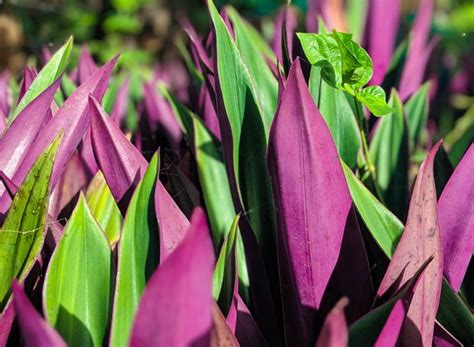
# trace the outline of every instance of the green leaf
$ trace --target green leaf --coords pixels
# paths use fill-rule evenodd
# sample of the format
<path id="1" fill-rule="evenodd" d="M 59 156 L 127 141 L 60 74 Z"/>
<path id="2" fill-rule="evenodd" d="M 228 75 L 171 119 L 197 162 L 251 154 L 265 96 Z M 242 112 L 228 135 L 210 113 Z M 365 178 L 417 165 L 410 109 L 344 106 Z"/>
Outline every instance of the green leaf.
<path id="1" fill-rule="evenodd" d="M 23 280 L 30 270 L 42 248 L 45 234 L 45 223 L 48 206 L 50 181 L 55 155 L 61 139 L 60 134 L 49 147 L 39 157 L 23 182 L 14 198 L 4 223 L 0 231 L 0 312 L 8 300 L 13 278 Z"/>
<path id="2" fill-rule="evenodd" d="M 97 223 L 88 207 L 82 192 L 80 198 L 65 228 L 64 233 L 51 259 L 48 269 L 44 286 L 44 309 L 47 320 L 61 335 L 70 346 L 102 346 L 106 335 L 110 316 L 111 291 L 112 285 L 112 256 L 110 247 L 100 227 Z"/>
<path id="3" fill-rule="evenodd" d="M 356 115 L 349 102 L 346 94 L 343 90 L 337 89 L 332 87 L 320 77 L 320 68 L 313 66 L 311 70 L 309 89 L 318 108 L 326 122 L 330 130 L 340 156 L 352 169 L 357 163 L 357 159 L 360 146 L 360 142 L 357 124 Z"/>
<path id="4" fill-rule="evenodd" d="M 458 294 L 456 294 L 449 284 L 445 277 L 443 280 L 441 292 L 440 304 L 438 309 L 437 318 L 438 321 L 465 346 L 474 346 L 474 317 L 472 312 Z"/>
<path id="5" fill-rule="evenodd" d="M 425 128 L 428 116 L 429 108 L 429 98 L 430 82 L 427 82 L 420 87 L 420 89 L 413 95 L 412 95 L 405 105 L 405 109 L 407 116 L 409 135 L 410 139 L 410 143 L 413 149 L 416 147 L 419 142 L 421 133 L 424 128 Z"/>
<path id="6" fill-rule="evenodd" d="M 349 167 L 342 161 L 342 165 L 353 201 L 361 217 L 375 241 L 390 259 L 400 238 L 404 228 L 403 224 L 398 220 L 396 216 L 392 213 L 381 203 L 376 198 L 353 173 Z"/>
<path id="7" fill-rule="evenodd" d="M 332 35 L 336 40 L 339 46 L 339 49 L 341 53 L 342 63 L 342 70 L 341 68 L 343 85 L 344 87 L 347 83 L 354 89 L 358 90 L 369 82 L 373 73 L 373 65 L 369 55 L 364 49 L 359 46 L 356 42 L 352 40 L 352 34 L 349 34 L 333 31 Z"/>
<path id="8" fill-rule="evenodd" d="M 61 83 L 62 89 L 66 98 L 73 94 L 77 87 L 76 85 L 70 78 L 67 74 L 64 74 L 62 77 Z"/>
<path id="9" fill-rule="evenodd" d="M 124 221 L 121 238 L 118 247 L 118 264 L 110 342 L 111 345 L 123 346 L 127 345 L 130 335 L 134 316 L 142 293 L 149 278 L 157 266 L 159 261 L 158 228 L 155 215 L 154 200 L 154 192 L 159 170 L 159 156 L 157 152 L 151 160 L 143 178 L 137 187 L 131 199 Z"/>
<path id="10" fill-rule="evenodd" d="M 261 52 L 260 46 L 265 46 L 264 51 L 268 51 L 269 49 L 262 38 L 260 38 L 258 32 L 248 23 L 242 19 L 234 9 L 230 7 L 227 12 L 232 22 L 237 46 L 241 54 L 243 60 L 249 72 L 253 79 L 258 92 L 255 96 L 259 98 L 262 109 L 265 114 L 262 119 L 268 120 L 270 124 L 277 107 L 278 95 L 278 84 L 274 75 Z"/>
<path id="11" fill-rule="evenodd" d="M 403 109 L 403 105 L 395 90 L 393 89 L 390 102 L 393 112 L 385 116 L 380 120 L 373 137 L 370 146 L 369 154 L 376 168 L 377 175 L 376 176 L 377 183 L 382 192 L 388 208 L 392 211 L 400 218 L 404 218 L 406 204 L 408 201 L 408 163 L 409 156 L 408 139 L 408 131 Z"/>
<path id="12" fill-rule="evenodd" d="M 38 74 L 17 106 L 11 113 L 8 119 L 10 125 L 20 112 L 34 99 L 38 96 L 62 74 L 66 67 L 73 44 L 72 36 L 53 56 Z"/>
<path id="13" fill-rule="evenodd" d="M 121 213 L 109 188 L 101 171 L 99 171 L 94 177 L 90 183 L 86 194 L 87 202 L 94 217 L 103 230 L 112 248 L 119 241 L 122 221 L 123 220 Z"/>
<path id="14" fill-rule="evenodd" d="M 446 135 L 444 144 L 450 147 L 449 154 L 449 158 L 454 167 L 456 166 L 466 151 L 473 142 L 474 140 L 474 105 L 472 105 L 466 112 L 464 115 L 457 119 L 453 129 Z"/>
<path id="15" fill-rule="evenodd" d="M 275 277 L 273 283 L 277 283 L 275 244 L 275 216 L 273 198 L 266 161 L 267 142 L 271 124 L 274 114 L 265 112 L 261 104 L 260 92 L 250 74 L 247 65 L 243 62 L 237 47 L 212 1 L 209 0 L 209 7 L 215 31 L 217 55 L 217 73 L 221 94 L 226 116 L 232 133 L 232 144 L 228 145 L 230 141 L 224 142 L 224 159 L 233 161 L 227 165 L 230 182 L 236 185 L 236 198 L 240 200 L 237 208 L 251 211 L 247 215 L 248 219 L 262 250 L 269 277 Z"/>
<path id="16" fill-rule="evenodd" d="M 342 78 L 342 55 L 336 38 L 330 34 L 322 34 L 298 33 L 296 34 L 300 41 L 305 54 L 310 63 L 321 68 L 321 74 L 324 80 L 331 86 L 335 88 L 341 88 L 343 83 Z"/>
<path id="17" fill-rule="evenodd" d="M 370 112 L 376 116 L 382 116 L 393 111 L 390 106 L 386 102 L 386 96 L 385 92 L 381 87 L 377 86 L 370 86 L 363 89 L 358 93 L 356 95 L 357 100 L 364 104 L 370 111 Z"/>
<path id="18" fill-rule="evenodd" d="M 102 101 L 102 104 L 106 113 L 110 115 L 113 108 L 118 91 L 126 76 L 122 75 L 113 79 L 110 84 L 109 88 L 107 88 Z"/>
<path id="19" fill-rule="evenodd" d="M 361 42 L 363 37 L 367 18 L 368 7 L 369 3 L 368 0 L 348 0 L 346 8 L 347 8 L 347 20 L 350 30 L 349 30 L 353 35 L 355 42 Z"/>
<path id="20" fill-rule="evenodd" d="M 213 297 L 218 302 L 222 312 L 228 312 L 231 303 L 233 298 L 235 279 L 235 258 L 236 250 L 235 252 L 236 237 L 238 233 L 238 226 L 240 215 L 236 215 L 233 222 L 230 230 L 225 238 L 219 253 L 213 276 Z"/>

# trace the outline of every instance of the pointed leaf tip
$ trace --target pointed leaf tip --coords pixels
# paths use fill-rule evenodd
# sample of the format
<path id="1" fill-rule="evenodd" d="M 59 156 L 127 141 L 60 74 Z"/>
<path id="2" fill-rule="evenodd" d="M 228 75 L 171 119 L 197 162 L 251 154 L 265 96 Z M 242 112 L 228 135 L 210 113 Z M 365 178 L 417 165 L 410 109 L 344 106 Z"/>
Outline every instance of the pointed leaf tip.
<path id="1" fill-rule="evenodd" d="M 198 207 L 193 213 L 190 227 L 185 236 L 174 252 L 169 255 L 153 274 L 143 294 L 137 313 L 130 343 L 132 347 L 143 346 L 183 346 L 195 343 L 204 345 L 209 344 L 210 334 L 212 327 L 212 277 L 214 262 L 214 250 L 205 213 Z"/>
<path id="2" fill-rule="evenodd" d="M 290 311 L 296 312 L 290 306 L 291 300 L 296 300 L 301 309 L 306 308 L 318 309 L 325 290 L 338 259 L 347 218 L 351 207 L 351 199 L 335 145 L 328 128 L 316 107 L 309 92 L 301 70 L 300 60 L 296 59 L 290 70 L 288 79 L 271 129 L 268 153 L 268 163 L 278 214 L 279 224 L 278 245 L 280 262 L 284 265 L 280 275 L 284 290 L 282 295 L 288 299 L 285 311 L 286 320 L 299 319 L 306 332 L 293 332 L 300 340 L 304 333 L 306 339 L 311 340 L 313 324 L 298 313 L 296 317 L 290 317 Z"/>
<path id="3" fill-rule="evenodd" d="M 438 308 L 441 291 L 443 262 L 443 255 L 438 224 L 436 204 L 437 200 L 433 169 L 434 157 L 441 144 L 440 140 L 431 150 L 422 164 L 413 191 L 406 226 L 377 294 L 379 297 L 393 286 L 399 287 L 406 283 L 407 281 L 429 257 L 433 256 L 433 260 L 424 273 L 416 290 L 407 315 L 412 323 L 404 325 L 401 337 L 402 341 L 422 340 L 424 346 L 432 343 L 435 319 Z"/>
<path id="4" fill-rule="evenodd" d="M 15 280 L 12 285 L 13 298 L 13 302 L 18 321 L 25 346 L 52 347 L 63 347 L 67 346 L 60 336 L 39 314 L 30 302 L 23 289 L 19 283 Z"/>

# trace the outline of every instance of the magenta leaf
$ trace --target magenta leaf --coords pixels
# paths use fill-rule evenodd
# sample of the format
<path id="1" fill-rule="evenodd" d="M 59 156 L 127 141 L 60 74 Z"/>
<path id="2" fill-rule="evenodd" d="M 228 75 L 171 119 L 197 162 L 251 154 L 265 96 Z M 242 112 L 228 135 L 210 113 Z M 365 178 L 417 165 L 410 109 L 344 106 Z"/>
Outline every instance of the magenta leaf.
<path id="1" fill-rule="evenodd" d="M 334 142 L 327 126 L 316 107 L 306 85 L 301 69 L 300 61 L 296 60 L 290 71 L 271 130 L 268 153 L 268 164 L 278 213 L 277 217 L 279 222 L 278 245 L 281 284 L 287 335 L 311 343 L 314 323 L 308 314 L 302 311 L 317 310 L 338 258 L 347 218 L 351 207 L 351 199 Z"/>
<path id="2" fill-rule="evenodd" d="M 381 296 L 389 290 L 396 289 L 403 285 L 418 269 L 425 260 L 432 256 L 433 260 L 427 268 L 415 291 L 413 299 L 407 314 L 411 324 L 404 324 L 401 335 L 401 340 L 406 342 L 421 341 L 424 346 L 432 345 L 433 330 L 441 292 L 443 262 L 443 258 L 437 214 L 437 200 L 433 169 L 434 158 L 441 143 L 437 143 L 432 149 L 422 164 L 414 187 L 410 204 L 406 226 L 398 245 L 380 286 L 377 295 Z"/>
<path id="3" fill-rule="evenodd" d="M 213 324 L 212 311 L 212 277 L 215 258 L 213 244 L 205 215 L 202 209 L 198 208 L 194 211 L 191 221 L 191 225 L 184 238 L 178 246 L 157 269 L 150 279 L 144 292 L 137 311 L 130 344 L 132 347 L 143 346 L 208 346 L 210 341 L 210 335 Z"/>
<path id="4" fill-rule="evenodd" d="M 41 347 L 59 347 L 66 346 L 66 344 L 60 336 L 39 314 L 30 302 L 23 289 L 17 281 L 14 281 L 12 285 L 13 297 L 13 302 L 18 321 L 23 339 L 26 347 L 30 346 Z"/>
<path id="5" fill-rule="evenodd" d="M 400 98 L 404 101 L 411 95 L 418 90 L 422 83 L 427 63 L 436 42 L 434 40 L 428 45 L 427 45 L 430 32 L 431 22 L 434 7 L 433 0 L 422 0 L 418 9 L 416 18 L 410 34 L 410 43 L 407 58 L 402 73 L 399 87 L 400 93 Z"/>
<path id="6" fill-rule="evenodd" d="M 20 89 L 19 91 L 17 104 L 18 104 L 25 94 L 27 90 L 31 85 L 34 79 L 36 78 L 37 74 L 36 70 L 27 66 L 25 66 L 23 74 L 23 78 Z"/>
<path id="7" fill-rule="evenodd" d="M 438 203 L 438 213 L 442 243 L 444 252 L 444 274 L 455 291 L 459 291 L 465 274 L 474 251 L 474 181 L 472 176 L 474 172 L 474 145 L 471 145 L 451 176 L 442 193 Z"/>
<path id="8" fill-rule="evenodd" d="M 83 44 L 81 50 L 77 67 L 77 80 L 78 86 L 84 82 L 91 76 L 96 73 L 98 69 L 94 62 L 87 45 Z"/>
<path id="9" fill-rule="evenodd" d="M 13 304 L 11 300 L 7 303 L 7 304 L 3 311 L 3 312 L 0 313 L 0 346 L 6 346 L 10 333 L 11 328 L 14 320 L 15 318 L 15 312 Z"/>
<path id="10" fill-rule="evenodd" d="M 182 138 L 182 133 L 179 125 L 170 106 L 162 96 L 158 94 L 154 83 L 144 83 L 144 101 L 148 116 L 151 121 L 160 125 L 167 135 L 171 145 L 178 146 Z"/>
<path id="11" fill-rule="evenodd" d="M 95 157 L 100 169 L 103 173 L 109 187 L 116 200 L 119 201 L 138 181 L 144 174 L 148 165 L 145 159 L 137 149 L 125 136 L 117 125 L 108 117 L 100 104 L 95 98 L 91 97 L 90 100 L 91 123 L 92 145 Z"/>
<path id="12" fill-rule="evenodd" d="M 160 248 L 160 263 L 173 251 L 183 238 L 189 226 L 189 221 L 170 196 L 162 184 L 157 184 L 155 192 L 155 209 L 159 228 Z"/>
<path id="13" fill-rule="evenodd" d="M 399 0 L 386 1 L 380 0 L 376 0 L 371 2 L 369 14 L 370 16 L 369 20 L 370 26 L 368 48 L 368 52 L 372 58 L 373 66 L 373 75 L 370 84 L 375 85 L 380 85 L 383 81 L 386 72 L 390 64 L 398 32 L 400 19 L 401 5 Z"/>
<path id="14" fill-rule="evenodd" d="M 111 113 L 111 117 L 116 124 L 120 125 L 122 120 L 126 113 L 127 106 L 129 94 L 130 78 L 128 75 L 123 81 L 120 86 L 116 96 L 115 101 Z"/>
<path id="15" fill-rule="evenodd" d="M 81 85 L 74 92 L 64 103 L 49 123 L 44 127 L 23 161 L 12 180 L 17 185 L 21 183 L 36 159 L 59 133 L 63 132 L 62 140 L 56 156 L 51 182 L 52 189 L 56 185 L 61 175 L 68 160 L 78 145 L 88 128 L 90 123 L 90 113 L 88 112 L 88 97 L 91 93 L 98 101 L 102 98 L 107 87 L 108 81 L 113 68 L 119 56 L 117 56 L 106 64 Z"/>
<path id="16" fill-rule="evenodd" d="M 347 346 L 348 342 L 348 328 L 344 313 L 344 309 L 348 302 L 347 298 L 342 298 L 329 313 L 326 318 L 319 336 L 315 347 L 332 347 Z"/>

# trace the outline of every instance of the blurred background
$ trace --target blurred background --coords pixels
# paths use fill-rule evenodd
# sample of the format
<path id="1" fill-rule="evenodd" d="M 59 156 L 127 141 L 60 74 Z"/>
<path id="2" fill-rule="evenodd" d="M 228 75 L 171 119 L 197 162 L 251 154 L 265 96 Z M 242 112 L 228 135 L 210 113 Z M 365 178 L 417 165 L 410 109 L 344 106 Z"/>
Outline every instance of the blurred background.
<path id="1" fill-rule="evenodd" d="M 187 17 L 204 37 L 210 27 L 205 0 L 0 0 L 0 71 L 7 70 L 21 80 L 21 71 L 25 64 L 32 66 L 41 66 L 41 59 L 45 47 L 54 52 L 70 35 L 74 36 L 75 45 L 71 66 L 75 66 L 82 44 L 86 43 L 96 62 L 102 64 L 120 51 L 119 67 L 133 73 L 148 77 L 160 67 L 165 70 L 169 64 L 182 65 L 179 47 L 187 44 L 182 29 L 182 20 Z M 474 0 L 435 0 L 436 8 L 431 30 L 440 40 L 430 62 L 426 78 L 432 80 L 433 87 L 431 118 L 438 123 L 437 137 L 445 136 L 442 132 L 454 129 L 456 120 L 470 109 L 468 118 L 471 128 L 474 123 L 474 20 Z M 259 28 L 265 37 L 270 41 L 273 34 L 273 25 L 279 8 L 287 0 L 215 0 L 218 6 L 230 4 L 237 8 L 241 14 Z M 398 36 L 398 45 L 406 38 L 414 19 L 419 0 L 401 0 L 403 13 Z M 353 13 L 361 13 L 357 9 L 371 1 L 396 1 L 392 0 L 332 0 L 333 11 L 344 8 L 354 9 Z M 292 5 L 297 9 L 299 16 L 299 29 L 304 31 L 304 16 L 307 6 L 307 0 L 293 0 Z M 361 21 L 341 11 L 342 19 L 350 25 L 352 20 Z"/>

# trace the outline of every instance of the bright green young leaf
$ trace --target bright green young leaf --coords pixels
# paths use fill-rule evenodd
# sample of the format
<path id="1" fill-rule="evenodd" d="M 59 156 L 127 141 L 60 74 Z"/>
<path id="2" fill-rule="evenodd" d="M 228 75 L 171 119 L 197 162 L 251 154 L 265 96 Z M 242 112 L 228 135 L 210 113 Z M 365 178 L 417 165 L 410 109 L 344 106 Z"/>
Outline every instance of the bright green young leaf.
<path id="1" fill-rule="evenodd" d="M 94 217 L 103 230 L 111 246 L 114 247 L 120 238 L 120 234 L 122 221 L 122 215 L 108 186 L 102 173 L 99 171 L 92 180 L 88 188 L 86 195 L 88 205 Z"/>
<path id="2" fill-rule="evenodd" d="M 70 346 L 102 346 L 107 332 L 110 315 L 111 291 L 113 281 L 112 272 L 112 253 L 105 235 L 96 221 L 86 203 L 85 198 L 82 194 L 65 228 L 64 233 L 50 261 L 43 290 L 45 315 L 48 321 L 61 335 Z"/>
<path id="3" fill-rule="evenodd" d="M 227 312 L 233 298 L 235 279 L 235 251 L 236 237 L 238 233 L 238 225 L 240 216 L 236 214 L 230 230 L 225 238 L 219 253 L 215 267 L 213 278 L 213 296 L 221 308 L 222 312 Z"/>
<path id="4" fill-rule="evenodd" d="M 349 167 L 343 162 L 341 162 L 353 201 L 359 213 L 371 234 L 374 239 L 387 256 L 391 257 L 399 240 L 404 228 L 403 224 L 381 203 L 375 197 L 353 173 Z"/>
<path id="5" fill-rule="evenodd" d="M 264 112 L 265 112 L 264 119 L 271 120 L 276 111 L 278 95 L 278 84 L 276 79 L 260 50 L 259 43 L 263 46 L 264 39 L 255 39 L 260 36 L 251 25 L 242 19 L 234 9 L 230 7 L 227 12 L 232 22 L 237 46 L 244 62 L 254 80 L 255 85 L 258 91 L 258 96 Z"/>
<path id="6" fill-rule="evenodd" d="M 136 309 L 147 281 L 157 266 L 159 261 L 158 226 L 156 221 L 154 203 L 154 192 L 159 170 L 159 156 L 157 152 L 151 160 L 143 178 L 137 187 L 131 199 L 124 221 L 121 238 L 118 247 L 118 263 L 111 331 L 110 344 L 114 346 L 125 346 L 128 342 Z"/>
<path id="7" fill-rule="evenodd" d="M 305 54 L 310 63 L 321 68 L 321 73 L 324 80 L 331 86 L 335 88 L 341 88 L 343 84 L 342 83 L 342 55 L 336 38 L 330 34 L 297 33 L 297 36 L 300 41 Z"/>
<path id="8" fill-rule="evenodd" d="M 356 95 L 357 99 L 367 107 L 373 115 L 378 116 L 382 116 L 391 112 L 392 110 L 386 102 L 386 96 L 385 92 L 381 87 L 377 86 L 370 86 L 363 89 L 358 93 Z"/>
<path id="9" fill-rule="evenodd" d="M 356 42 L 352 40 L 352 34 L 342 33 L 333 31 L 332 36 L 336 39 L 341 53 L 342 65 L 342 70 L 341 68 L 343 85 L 349 84 L 353 89 L 358 90 L 369 82 L 373 73 L 373 65 L 369 55 L 364 49 L 359 46 Z"/>
<path id="10" fill-rule="evenodd" d="M 38 74 L 26 92 L 19 104 L 12 111 L 9 117 L 9 123 L 11 124 L 18 114 L 34 99 L 40 94 L 58 78 L 62 74 L 66 67 L 73 44 L 72 36 L 52 57 L 49 61 Z"/>
<path id="11" fill-rule="evenodd" d="M 346 94 L 343 90 L 337 89 L 332 87 L 323 80 L 320 75 L 320 68 L 312 65 L 309 85 L 309 89 L 318 108 L 326 122 L 330 130 L 340 156 L 352 169 L 357 163 L 357 159 L 360 146 L 360 142 L 356 115 L 349 102 Z"/>
<path id="12" fill-rule="evenodd" d="M 376 174 L 377 183 L 384 195 L 384 199 L 389 209 L 395 213 L 399 218 L 403 218 L 408 197 L 408 161 L 409 157 L 408 148 L 408 131 L 404 114 L 403 105 L 395 90 L 393 89 L 390 102 L 393 112 L 380 119 L 371 142 L 369 154 L 376 168 L 377 176 Z"/>
<path id="13" fill-rule="evenodd" d="M 45 234 L 45 223 L 49 197 L 49 185 L 56 152 L 61 141 L 59 136 L 37 160 L 22 184 L 14 198 L 4 223 L 0 231 L 0 312 L 8 301 L 12 280 L 15 278 L 23 280 L 33 265 L 42 247 Z"/>
<path id="14" fill-rule="evenodd" d="M 407 117 L 410 141 L 413 149 L 419 143 L 421 132 L 425 128 L 428 116 L 429 108 L 429 98 L 430 82 L 427 82 L 420 87 L 420 89 L 413 95 L 412 95 L 405 105 L 405 109 Z"/>

